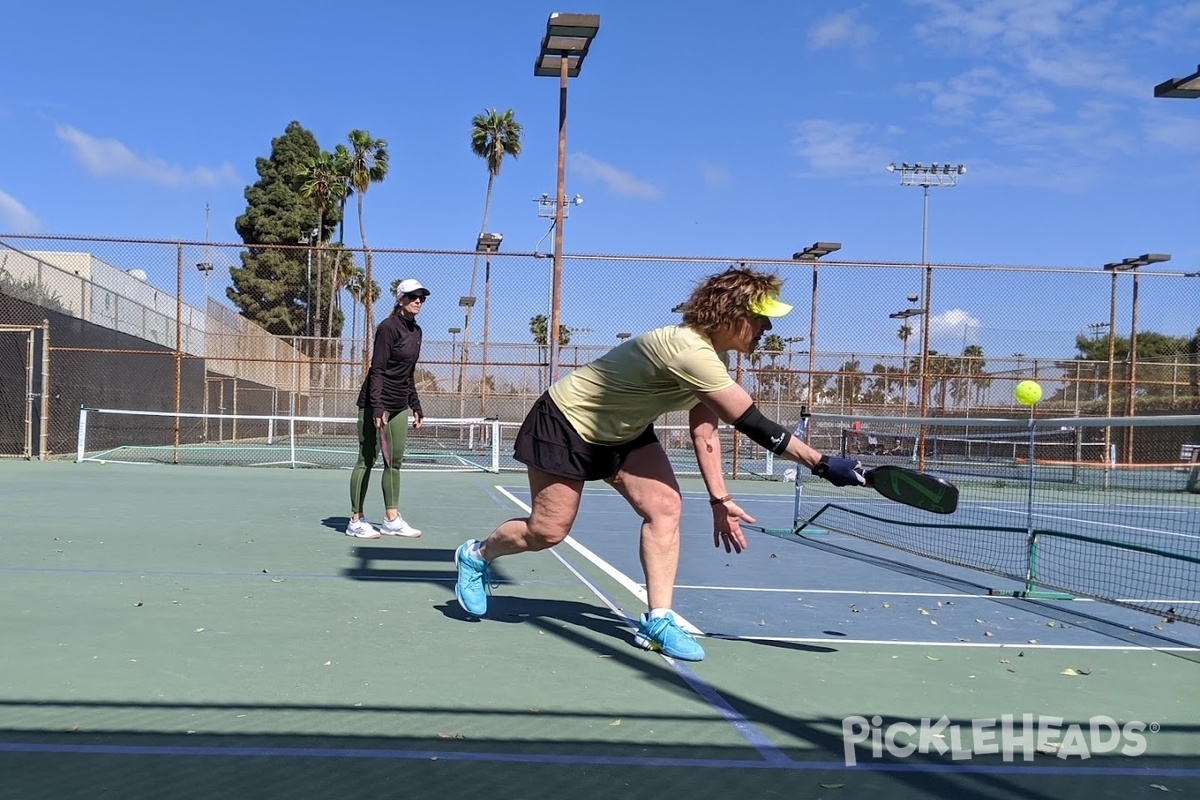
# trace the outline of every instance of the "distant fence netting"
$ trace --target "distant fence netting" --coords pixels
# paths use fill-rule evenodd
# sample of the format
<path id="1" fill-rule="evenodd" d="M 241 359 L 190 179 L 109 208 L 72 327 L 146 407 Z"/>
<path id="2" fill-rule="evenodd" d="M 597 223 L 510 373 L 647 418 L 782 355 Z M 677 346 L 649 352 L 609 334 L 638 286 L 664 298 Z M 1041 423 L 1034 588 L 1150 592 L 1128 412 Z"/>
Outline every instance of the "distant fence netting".
<path id="1" fill-rule="evenodd" d="M 1036 378 L 1046 391 L 1036 413 L 1045 417 L 1200 413 L 1200 360 L 1192 319 L 1178 313 L 1181 298 L 1200 285 L 1176 272 L 1139 270 L 1139 320 L 1159 335 L 1139 337 L 1136 354 L 1120 320 L 1130 318 L 1131 282 L 1098 269 L 931 264 L 930 331 L 930 352 L 923 357 L 921 326 L 891 317 L 906 294 L 895 287 L 921 288 L 922 269 L 916 263 L 820 261 L 820 293 L 808 290 L 815 265 L 780 259 L 596 255 L 566 255 L 563 270 L 561 372 L 587 363 L 619 342 L 619 335 L 679 321 L 675 309 L 697 280 L 739 261 L 781 274 L 796 310 L 776 326 L 782 345 L 737 360 L 740 379 L 766 413 L 794 422 L 800 404 L 828 413 L 914 416 L 922 406 L 933 416 L 993 416 L 1015 413 L 1011 387 L 1024 378 Z M 285 414 L 336 417 L 353 416 L 369 339 L 361 288 L 365 252 L 324 243 L 320 247 L 9 235 L 0 240 L 0 321 L 26 326 L 50 322 L 49 452 L 71 454 L 79 406 L 217 413 Z M 549 259 L 530 252 L 495 252 L 486 271 L 472 251 L 423 251 L 373 248 L 376 323 L 391 310 L 390 285 L 402 277 L 417 277 L 434 291 L 420 318 L 426 339 L 417 378 L 426 413 L 443 418 L 493 417 L 517 423 L 552 378 L 545 330 L 533 323 L 548 314 Z M 1117 318 L 1082 330 L 1013 331 L 991 326 L 959 308 L 962 299 L 1012 295 L 1067 298 L 1105 314 L 1115 296 Z M 268 256 L 279 269 L 272 292 L 236 304 L 235 274 L 253 259 Z M 640 313 L 637 322 L 616 318 L 604 301 L 614 283 L 637 288 Z M 1117 461 L 1145 460 L 1137 437 L 1116 439 Z M 1011 342 L 1019 336 L 1027 343 L 1019 354 Z M 809 300 L 818 324 L 810 325 Z"/>
<path id="2" fill-rule="evenodd" d="M 79 413 L 76 461 L 121 463 L 348 469 L 355 465 L 359 452 L 357 417 L 326 417 L 182 413 L 83 408 Z M 402 469 L 432 471 L 500 471 L 499 421 L 476 418 L 456 419 L 424 418 L 421 428 L 410 428 Z"/>
<path id="3" fill-rule="evenodd" d="M 1035 597 L 1067 593 L 1105 600 L 1157 613 L 1168 619 L 1200 623 L 1200 462 L 1194 454 L 1200 449 L 1200 415 L 1132 418 L 1087 418 L 1027 419 L 870 417 L 816 414 L 810 424 L 822 437 L 843 442 L 844 453 L 872 465 L 888 462 L 916 468 L 920 449 L 924 447 L 924 470 L 953 482 L 962 492 L 958 512 L 947 518 L 897 504 L 863 503 L 843 492 L 831 498 L 818 483 L 805 494 L 807 515 L 821 512 L 815 524 L 930 558 L 1007 578 L 1020 585 L 996 593 Z M 1146 461 L 1119 461 L 1113 443 L 1131 434 L 1140 442 Z"/>

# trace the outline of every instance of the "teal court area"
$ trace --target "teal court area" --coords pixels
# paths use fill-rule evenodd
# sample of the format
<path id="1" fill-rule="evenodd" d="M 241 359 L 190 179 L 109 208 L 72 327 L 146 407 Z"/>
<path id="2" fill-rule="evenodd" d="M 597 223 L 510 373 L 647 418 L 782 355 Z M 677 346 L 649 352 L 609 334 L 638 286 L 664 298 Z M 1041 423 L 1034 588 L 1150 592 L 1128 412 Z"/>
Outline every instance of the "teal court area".
<path id="1" fill-rule="evenodd" d="M 837 533 L 795 543 L 757 534 L 740 557 L 713 550 L 702 486 L 685 480 L 684 547 L 675 608 L 703 637 L 707 660 L 686 665 L 631 647 L 631 620 L 644 610 L 634 514 L 608 489 L 589 488 L 573 539 L 552 551 L 500 560 L 487 619 L 467 619 L 453 598 L 453 549 L 521 511 L 529 495 L 521 473 L 405 473 L 403 514 L 425 534 L 417 541 L 344 537 L 348 476 L 345 471 L 19 462 L 0 462 L 0 798 L 430 797 L 434 798 L 788 797 L 1107 798 L 1194 796 L 1200 789 L 1200 627 L 1095 602 L 1014 599 L 987 595 L 992 579 Z M 790 484 L 741 480 L 731 485 L 753 514 L 777 522 L 791 514 Z M 368 508 L 376 521 L 381 510 L 376 478 Z"/>

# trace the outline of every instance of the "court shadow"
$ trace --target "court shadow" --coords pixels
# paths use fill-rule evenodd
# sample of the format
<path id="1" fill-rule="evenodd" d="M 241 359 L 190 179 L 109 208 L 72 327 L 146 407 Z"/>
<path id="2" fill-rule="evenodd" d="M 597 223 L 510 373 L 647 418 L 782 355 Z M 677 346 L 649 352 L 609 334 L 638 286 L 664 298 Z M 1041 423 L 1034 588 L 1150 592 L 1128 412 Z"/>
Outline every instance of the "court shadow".
<path id="1" fill-rule="evenodd" d="M 396 543 L 354 546 L 351 555 L 356 562 L 342 570 L 342 575 L 353 580 L 366 581 L 394 581 L 435 583 L 440 585 L 453 584 L 456 577 L 454 561 L 454 551 L 442 548 L 430 548 L 403 546 L 411 540 L 386 537 Z M 497 582 L 505 582 L 503 575 L 496 574 Z"/>
<path id="2" fill-rule="evenodd" d="M 603 636 L 621 641 L 623 645 L 627 645 L 632 636 L 633 623 L 630 619 L 614 613 L 605 607 L 587 604 L 582 602 L 505 596 L 493 596 L 489 598 L 487 615 L 483 619 L 467 613 L 454 599 L 433 607 L 448 618 L 464 621 L 530 625 L 545 630 L 552 627 L 561 631 L 565 626 L 575 626 Z"/>
<path id="3" fill-rule="evenodd" d="M 704 637 L 708 639 L 714 639 L 758 647 L 769 647 L 796 652 L 826 654 L 840 652 L 837 648 L 807 643 L 774 640 L 758 639 L 728 634 L 708 632 Z"/>

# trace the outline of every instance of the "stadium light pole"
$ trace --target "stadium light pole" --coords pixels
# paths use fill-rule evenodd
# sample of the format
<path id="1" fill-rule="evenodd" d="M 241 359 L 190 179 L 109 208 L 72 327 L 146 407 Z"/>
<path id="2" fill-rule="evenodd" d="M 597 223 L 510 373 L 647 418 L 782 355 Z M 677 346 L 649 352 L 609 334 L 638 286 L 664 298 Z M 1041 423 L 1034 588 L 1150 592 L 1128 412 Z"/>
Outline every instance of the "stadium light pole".
<path id="1" fill-rule="evenodd" d="M 618 332 L 615 337 L 622 343 L 626 340 L 631 337 L 632 334 L 629 332 Z"/>
<path id="2" fill-rule="evenodd" d="M 1137 323 L 1139 278 L 1138 267 L 1170 261 L 1170 254 L 1149 253 L 1136 257 L 1126 258 L 1119 262 L 1109 262 L 1102 268 L 1112 274 L 1112 285 L 1110 297 L 1109 342 L 1106 416 L 1112 416 L 1113 383 L 1113 372 L 1115 364 L 1115 330 L 1116 288 L 1117 272 L 1133 271 L 1133 285 L 1131 307 L 1131 332 L 1130 339 L 1128 389 L 1126 404 L 1127 416 L 1132 417 L 1135 413 Z M 1126 463 L 1133 463 L 1133 428 L 1129 425 L 1126 429 Z M 1108 458 L 1108 452 L 1111 446 L 1111 428 L 1106 425 L 1105 446 L 1105 457 Z"/>
<path id="3" fill-rule="evenodd" d="M 578 76 L 591 44 L 599 29 L 600 15 L 555 12 L 549 15 L 534 68 L 535 77 L 559 77 L 559 114 L 554 252 L 551 283 L 551 304 L 548 335 L 550 380 L 555 381 L 558 376 L 559 349 L 558 334 L 560 325 L 562 266 L 563 211 L 565 205 L 565 179 L 568 79 Z"/>
<path id="4" fill-rule="evenodd" d="M 923 191 L 921 262 L 924 272 L 924 292 L 920 381 L 919 416 L 926 417 L 929 374 L 928 361 L 930 335 L 932 270 L 927 257 L 929 189 L 933 187 L 953 188 L 957 186 L 958 178 L 966 172 L 965 164 L 933 163 L 924 166 L 919 162 L 912 164 L 903 161 L 899 166 L 890 162 L 886 168 L 889 173 L 899 173 L 900 186 L 921 186 Z M 918 447 L 918 469 L 923 469 L 924 455 L 925 425 L 920 428 Z"/>
<path id="5" fill-rule="evenodd" d="M 902 334 L 903 383 L 902 398 L 904 415 L 907 416 L 908 394 L 909 383 L 908 376 L 908 340 L 911 335 L 911 327 L 908 323 L 908 319 L 915 316 L 924 316 L 926 312 L 924 308 L 910 308 L 888 314 L 889 318 L 902 320 Z M 912 295 L 910 301 L 915 302 L 916 296 Z"/>
<path id="6" fill-rule="evenodd" d="M 817 311 L 818 281 L 818 261 L 821 257 L 840 250 L 842 246 L 840 242 L 816 242 L 803 250 L 793 253 L 792 260 L 797 261 L 808 262 L 812 264 L 811 287 L 811 301 L 809 343 L 807 406 L 810 411 L 814 408 L 813 377 L 815 370 L 815 342 Z"/>
<path id="7" fill-rule="evenodd" d="M 467 341 L 468 336 L 466 325 L 464 322 L 462 345 L 459 355 L 459 365 L 457 383 L 457 389 L 459 396 L 459 418 L 463 417 L 465 413 L 465 396 L 464 385 L 468 346 Z M 463 309 L 465 319 L 469 319 L 470 313 L 476 302 L 475 296 L 460 296 L 458 305 Z"/>
<path id="8" fill-rule="evenodd" d="M 1154 97 L 1159 98 L 1174 98 L 1193 99 L 1200 98 L 1200 64 L 1196 72 L 1184 78 L 1173 78 L 1156 85 L 1154 89 Z"/>
<path id="9" fill-rule="evenodd" d="M 462 328 L 458 327 L 449 327 L 448 332 L 452 338 L 451 357 L 452 371 L 453 369 L 453 361 L 457 348 L 457 336 L 462 332 Z M 457 381 L 459 393 L 461 393 L 462 386 L 461 377 Z M 453 378 L 453 370 L 452 372 L 452 380 Z"/>
<path id="10" fill-rule="evenodd" d="M 482 232 L 477 236 L 476 252 L 485 254 L 484 305 L 484 314 L 481 365 L 481 416 L 486 416 L 487 396 L 487 376 L 489 348 L 490 309 L 490 273 L 491 257 L 493 253 L 497 252 L 503 239 L 503 234 L 497 233 Z"/>
<path id="11" fill-rule="evenodd" d="M 961 163 L 954 165 L 948 163 L 923 165 L 919 162 L 912 164 L 903 161 L 898 167 L 894 162 L 887 165 L 887 172 L 899 173 L 900 186 L 921 186 L 923 193 L 921 251 L 921 264 L 924 270 L 924 293 L 922 329 L 920 416 L 925 416 L 927 408 L 926 398 L 928 383 L 927 357 L 929 348 L 931 305 L 931 286 L 932 270 L 927 258 L 929 193 L 931 187 L 954 188 L 960 175 L 965 174 L 967 168 Z"/>
<path id="12" fill-rule="evenodd" d="M 312 297 L 312 246 L 321 232 L 316 228 L 303 231 L 297 241 L 298 244 L 307 245 L 306 304 L 305 337 L 312 337 L 311 315 Z"/>

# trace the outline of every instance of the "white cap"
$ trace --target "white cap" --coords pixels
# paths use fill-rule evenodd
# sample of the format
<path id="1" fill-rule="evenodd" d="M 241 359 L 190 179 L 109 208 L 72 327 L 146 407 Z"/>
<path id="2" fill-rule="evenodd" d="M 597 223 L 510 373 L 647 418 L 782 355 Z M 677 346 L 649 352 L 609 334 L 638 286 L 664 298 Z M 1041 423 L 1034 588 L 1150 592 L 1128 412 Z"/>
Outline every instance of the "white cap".
<path id="1" fill-rule="evenodd" d="M 427 297 L 431 292 L 415 279 L 409 278 L 399 282 L 396 287 L 396 297 L 399 298 L 404 295 L 411 295 L 420 294 Z"/>

